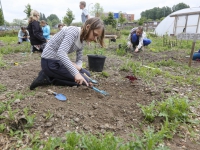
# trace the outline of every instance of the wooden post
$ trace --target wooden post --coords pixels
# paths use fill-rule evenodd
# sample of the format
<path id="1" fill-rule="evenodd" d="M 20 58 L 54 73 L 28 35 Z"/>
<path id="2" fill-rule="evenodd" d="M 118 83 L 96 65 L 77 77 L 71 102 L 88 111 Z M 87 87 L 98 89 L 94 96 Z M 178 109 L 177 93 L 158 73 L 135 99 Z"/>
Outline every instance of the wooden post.
<path id="1" fill-rule="evenodd" d="M 200 13 L 199 15 L 197 24 L 196 33 L 198 33 L 199 24 L 200 20 Z"/>
<path id="2" fill-rule="evenodd" d="M 192 48 L 190 55 L 188 66 L 191 67 L 191 64 L 193 56 L 195 46 L 196 42 L 197 41 L 193 41 Z"/>

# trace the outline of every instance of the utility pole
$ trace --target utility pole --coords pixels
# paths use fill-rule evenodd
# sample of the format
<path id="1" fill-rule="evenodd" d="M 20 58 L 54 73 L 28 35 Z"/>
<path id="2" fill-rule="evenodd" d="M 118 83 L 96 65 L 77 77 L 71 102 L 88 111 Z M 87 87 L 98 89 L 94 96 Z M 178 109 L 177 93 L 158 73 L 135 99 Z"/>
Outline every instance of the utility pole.
<path id="1" fill-rule="evenodd" d="M 1 9 L 3 17 L 4 25 L 5 31 L 6 29 L 6 25 L 4 16 L 3 12 L 2 3 L 1 5 L 1 0 L 0 1 Z"/>

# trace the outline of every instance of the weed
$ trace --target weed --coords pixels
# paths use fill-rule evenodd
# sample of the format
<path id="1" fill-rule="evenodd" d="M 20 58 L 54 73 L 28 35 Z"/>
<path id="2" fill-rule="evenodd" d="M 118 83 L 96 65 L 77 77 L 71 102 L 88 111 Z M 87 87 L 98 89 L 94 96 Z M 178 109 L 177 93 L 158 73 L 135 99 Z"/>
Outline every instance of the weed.
<path id="1" fill-rule="evenodd" d="M 141 108 L 142 112 L 145 117 L 145 121 L 146 120 L 150 122 L 153 122 L 156 116 L 155 105 L 155 100 L 154 102 L 153 100 L 149 106 L 145 106 L 138 104 Z"/>
<path id="2" fill-rule="evenodd" d="M 30 115 L 28 114 L 29 108 L 27 108 L 27 107 L 23 109 L 25 117 L 25 118 L 27 121 L 27 123 L 25 127 L 32 127 L 34 123 L 35 118 L 35 114 Z"/>
<path id="3" fill-rule="evenodd" d="M 108 78 L 110 76 L 108 72 L 102 71 L 102 76 Z"/>
<path id="4" fill-rule="evenodd" d="M 6 86 L 5 86 L 2 84 L 0 84 L 0 93 L 6 91 L 7 90 Z"/>
<path id="5" fill-rule="evenodd" d="M 45 114 L 45 119 L 47 120 L 52 118 L 53 116 L 53 115 L 50 111 L 49 109 Z"/>
<path id="6" fill-rule="evenodd" d="M 117 49 L 116 51 L 116 55 L 120 56 L 124 56 L 126 54 L 126 50 L 124 49 Z"/>
<path id="7" fill-rule="evenodd" d="M 6 128 L 5 124 L 0 124 L 0 133 L 4 132 L 4 131 Z"/>

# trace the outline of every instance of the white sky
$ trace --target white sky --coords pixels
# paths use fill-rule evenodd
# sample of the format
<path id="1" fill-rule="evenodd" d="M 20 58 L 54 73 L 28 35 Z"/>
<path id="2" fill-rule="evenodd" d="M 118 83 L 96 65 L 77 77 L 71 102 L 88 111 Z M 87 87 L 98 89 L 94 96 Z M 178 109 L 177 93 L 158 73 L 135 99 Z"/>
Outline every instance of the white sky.
<path id="1" fill-rule="evenodd" d="M 68 8 L 73 11 L 74 16 L 75 14 L 75 20 L 72 22 L 80 22 L 81 20 L 81 11 L 79 8 L 79 4 L 80 0 L 1 0 L 2 5 L 5 18 L 5 20 L 11 22 L 15 19 L 23 19 L 27 16 L 26 15 L 23 11 L 24 11 L 25 7 L 28 3 L 31 4 L 32 9 L 34 9 L 45 14 L 46 17 L 50 15 L 51 14 L 56 14 L 62 21 L 62 19 L 66 13 L 67 9 Z M 114 0 L 116 1 L 110 0 L 85 0 L 87 4 L 87 10 L 89 5 L 90 5 L 89 10 L 91 10 L 93 5 L 96 3 L 100 3 L 100 4 L 104 9 L 105 12 L 118 12 L 120 11 L 128 13 L 135 14 L 135 19 L 139 19 L 140 18 L 140 14 L 141 12 L 154 7 L 160 7 L 167 6 L 171 7 L 176 4 L 183 2 L 190 6 L 191 7 L 199 7 L 200 5 L 200 1 L 198 0 L 145 0 Z"/>

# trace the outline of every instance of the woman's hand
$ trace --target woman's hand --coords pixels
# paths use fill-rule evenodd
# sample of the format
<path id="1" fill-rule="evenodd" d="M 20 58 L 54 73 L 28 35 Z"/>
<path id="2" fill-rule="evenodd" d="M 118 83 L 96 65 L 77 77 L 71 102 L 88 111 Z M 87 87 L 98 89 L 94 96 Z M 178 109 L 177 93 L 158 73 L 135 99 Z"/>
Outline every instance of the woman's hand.
<path id="1" fill-rule="evenodd" d="M 75 63 L 72 62 L 72 63 L 79 72 L 81 69 L 81 67 L 80 67 Z"/>
<path id="2" fill-rule="evenodd" d="M 80 74 L 76 74 L 75 77 L 75 82 L 81 85 L 81 84 L 85 83 L 88 87 L 88 85 L 87 81 L 83 78 L 81 74 L 79 73 Z"/>

